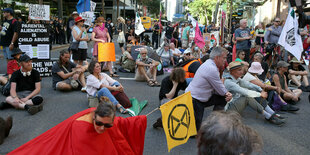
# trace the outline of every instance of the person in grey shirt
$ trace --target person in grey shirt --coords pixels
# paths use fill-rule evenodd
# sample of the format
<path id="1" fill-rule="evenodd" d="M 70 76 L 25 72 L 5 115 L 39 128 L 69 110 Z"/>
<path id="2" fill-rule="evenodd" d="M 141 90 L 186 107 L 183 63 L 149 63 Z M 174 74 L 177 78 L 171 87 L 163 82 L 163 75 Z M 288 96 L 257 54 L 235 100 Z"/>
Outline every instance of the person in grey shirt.
<path id="1" fill-rule="evenodd" d="M 247 27 L 247 21 L 246 19 L 242 19 L 241 21 L 240 19 L 240 26 L 239 28 L 235 30 L 235 37 L 237 41 L 236 45 L 236 49 L 239 50 L 245 51 L 245 61 L 249 62 L 249 60 L 251 44 L 250 39 L 251 41 L 252 37 L 250 33 L 250 29 L 248 28 Z"/>
<path id="2" fill-rule="evenodd" d="M 210 106 L 214 105 L 213 110 L 223 110 L 226 104 L 232 97 L 231 93 L 228 92 L 220 78 L 220 70 L 223 70 L 226 60 L 228 51 L 221 47 L 216 47 L 212 49 L 210 56 L 210 59 L 209 59 L 199 67 L 192 81 L 189 85 L 185 91 L 187 92 L 190 91 L 193 100 L 193 104 L 195 115 L 196 127 L 198 132 L 201 125 L 202 120 L 204 112 L 204 108 Z"/>
<path id="3" fill-rule="evenodd" d="M 251 108 L 259 113 L 264 115 L 266 120 L 273 124 L 280 125 L 285 124 L 284 120 L 281 116 L 276 114 L 268 105 L 267 101 L 264 99 L 266 99 L 268 94 L 260 87 L 247 81 L 240 78 L 243 74 L 243 70 L 241 62 L 236 61 L 229 63 L 229 69 L 230 73 L 228 77 L 225 78 L 224 84 L 228 91 L 230 91 L 233 95 L 232 100 L 227 104 L 225 108 L 227 110 L 231 110 L 236 111 L 241 114 L 243 110 L 249 105 Z"/>
<path id="4" fill-rule="evenodd" d="M 282 31 L 282 26 L 280 26 L 280 20 L 279 18 L 275 18 L 274 22 L 273 22 L 274 24 L 268 28 L 265 34 L 264 39 L 266 44 L 270 43 L 274 43 L 277 44 Z"/>

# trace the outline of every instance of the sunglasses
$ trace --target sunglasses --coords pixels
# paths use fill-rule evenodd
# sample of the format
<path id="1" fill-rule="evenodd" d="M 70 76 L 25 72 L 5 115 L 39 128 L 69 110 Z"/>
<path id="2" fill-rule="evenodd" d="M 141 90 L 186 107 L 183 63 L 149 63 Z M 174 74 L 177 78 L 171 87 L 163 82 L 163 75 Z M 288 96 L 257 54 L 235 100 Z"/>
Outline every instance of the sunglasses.
<path id="1" fill-rule="evenodd" d="M 109 128 L 113 127 L 113 124 L 105 123 L 98 121 L 96 119 L 92 119 L 95 121 L 96 126 L 104 126 L 105 128 Z"/>
<path id="2" fill-rule="evenodd" d="M 141 53 L 141 55 L 148 54 L 146 53 Z"/>
<path id="3" fill-rule="evenodd" d="M 279 21 L 274 21 L 277 22 L 281 22 Z"/>
<path id="4" fill-rule="evenodd" d="M 188 53 L 184 55 L 189 56 L 192 54 Z"/>

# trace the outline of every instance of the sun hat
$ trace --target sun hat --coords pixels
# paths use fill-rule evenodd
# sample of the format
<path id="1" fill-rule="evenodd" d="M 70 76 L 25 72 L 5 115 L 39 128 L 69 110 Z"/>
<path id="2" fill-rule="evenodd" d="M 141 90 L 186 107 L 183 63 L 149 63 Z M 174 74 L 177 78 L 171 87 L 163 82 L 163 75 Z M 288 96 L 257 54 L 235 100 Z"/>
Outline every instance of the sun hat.
<path id="1" fill-rule="evenodd" d="M 228 64 L 230 65 L 228 66 L 230 71 L 238 68 L 243 66 L 244 65 L 240 62 L 238 61 L 234 61 Z"/>
<path id="2" fill-rule="evenodd" d="M 259 62 L 252 62 L 251 66 L 248 70 L 248 72 L 253 73 L 255 73 L 261 75 L 264 71 L 264 70 Z"/>
<path id="3" fill-rule="evenodd" d="M 295 56 L 291 61 L 290 59 L 290 63 L 302 63 L 300 60 L 299 62 Z"/>
<path id="4" fill-rule="evenodd" d="M 81 17 L 79 16 L 75 18 L 75 23 L 77 23 L 81 21 L 86 21 Z"/>

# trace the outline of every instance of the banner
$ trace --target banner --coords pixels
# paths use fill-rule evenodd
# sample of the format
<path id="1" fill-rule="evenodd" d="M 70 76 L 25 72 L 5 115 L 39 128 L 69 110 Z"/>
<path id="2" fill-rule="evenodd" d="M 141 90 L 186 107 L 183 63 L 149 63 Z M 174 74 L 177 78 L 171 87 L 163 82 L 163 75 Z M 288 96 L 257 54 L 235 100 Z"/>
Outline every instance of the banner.
<path id="1" fill-rule="evenodd" d="M 79 14 L 83 12 L 90 11 L 91 8 L 91 4 L 90 0 L 79 0 L 76 6 L 77 10 L 77 11 Z"/>
<path id="2" fill-rule="evenodd" d="M 141 19 L 138 13 L 139 12 L 136 12 L 135 25 L 135 33 L 136 35 L 140 35 L 141 33 L 145 31 L 144 27 L 141 21 Z"/>
<path id="3" fill-rule="evenodd" d="M 36 60 L 32 62 L 32 65 L 33 69 L 37 70 L 40 74 L 41 77 L 47 77 L 52 75 L 52 69 L 53 63 L 57 62 L 56 61 L 48 60 Z"/>
<path id="4" fill-rule="evenodd" d="M 50 59 L 49 37 L 49 32 L 48 28 L 46 24 L 21 24 L 21 27 L 18 40 L 20 49 L 32 58 L 43 59 Z"/>
<path id="5" fill-rule="evenodd" d="M 197 46 L 201 49 L 203 49 L 205 45 L 205 42 L 202 35 L 198 25 L 198 21 L 196 24 L 196 28 L 194 41 Z"/>
<path id="6" fill-rule="evenodd" d="M 111 61 L 116 61 L 115 54 L 115 48 L 114 43 L 98 43 L 98 62 Z"/>
<path id="7" fill-rule="evenodd" d="M 34 20 L 48 20 L 49 22 L 50 18 L 50 6 L 48 5 L 31 4 L 30 4 L 29 5 L 29 17 Z"/>
<path id="8" fill-rule="evenodd" d="M 93 21 L 95 20 L 95 16 L 94 11 L 95 11 L 96 3 L 92 1 L 90 1 L 90 11 L 81 12 L 79 15 L 80 16 L 85 20 L 84 24 L 90 26 L 91 26 Z"/>
<path id="9" fill-rule="evenodd" d="M 301 37 L 298 33 L 298 21 L 295 14 L 294 10 L 291 8 L 288 15 L 284 26 L 282 30 L 281 34 L 279 38 L 278 44 L 282 45 L 282 46 L 299 60 L 301 59 L 301 55 L 303 51 L 303 46 L 302 42 Z"/>
<path id="10" fill-rule="evenodd" d="M 163 126 L 166 136 L 168 148 L 169 153 L 171 151 L 170 150 L 176 146 L 183 144 L 187 142 L 190 136 L 193 136 L 197 134 L 193 107 L 192 98 L 190 92 L 188 92 L 170 101 L 165 104 L 160 106 L 161 114 L 162 112 L 162 120 Z"/>

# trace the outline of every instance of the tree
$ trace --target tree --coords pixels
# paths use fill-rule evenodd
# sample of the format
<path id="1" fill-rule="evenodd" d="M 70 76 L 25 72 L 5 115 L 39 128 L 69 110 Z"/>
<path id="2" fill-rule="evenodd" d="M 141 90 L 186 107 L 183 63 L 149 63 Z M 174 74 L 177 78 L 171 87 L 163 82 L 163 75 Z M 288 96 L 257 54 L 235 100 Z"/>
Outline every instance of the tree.
<path id="1" fill-rule="evenodd" d="M 212 11 L 215 10 L 215 5 L 216 7 L 217 0 L 196 0 L 194 1 L 189 3 L 188 5 L 190 14 L 194 17 L 198 17 L 199 18 L 201 23 L 204 24 L 206 24 L 208 19 L 209 22 L 212 18 Z"/>
<path id="2" fill-rule="evenodd" d="M 160 0 L 142 0 L 142 4 L 147 7 L 148 10 L 150 14 L 157 15 L 159 14 L 160 6 Z"/>

